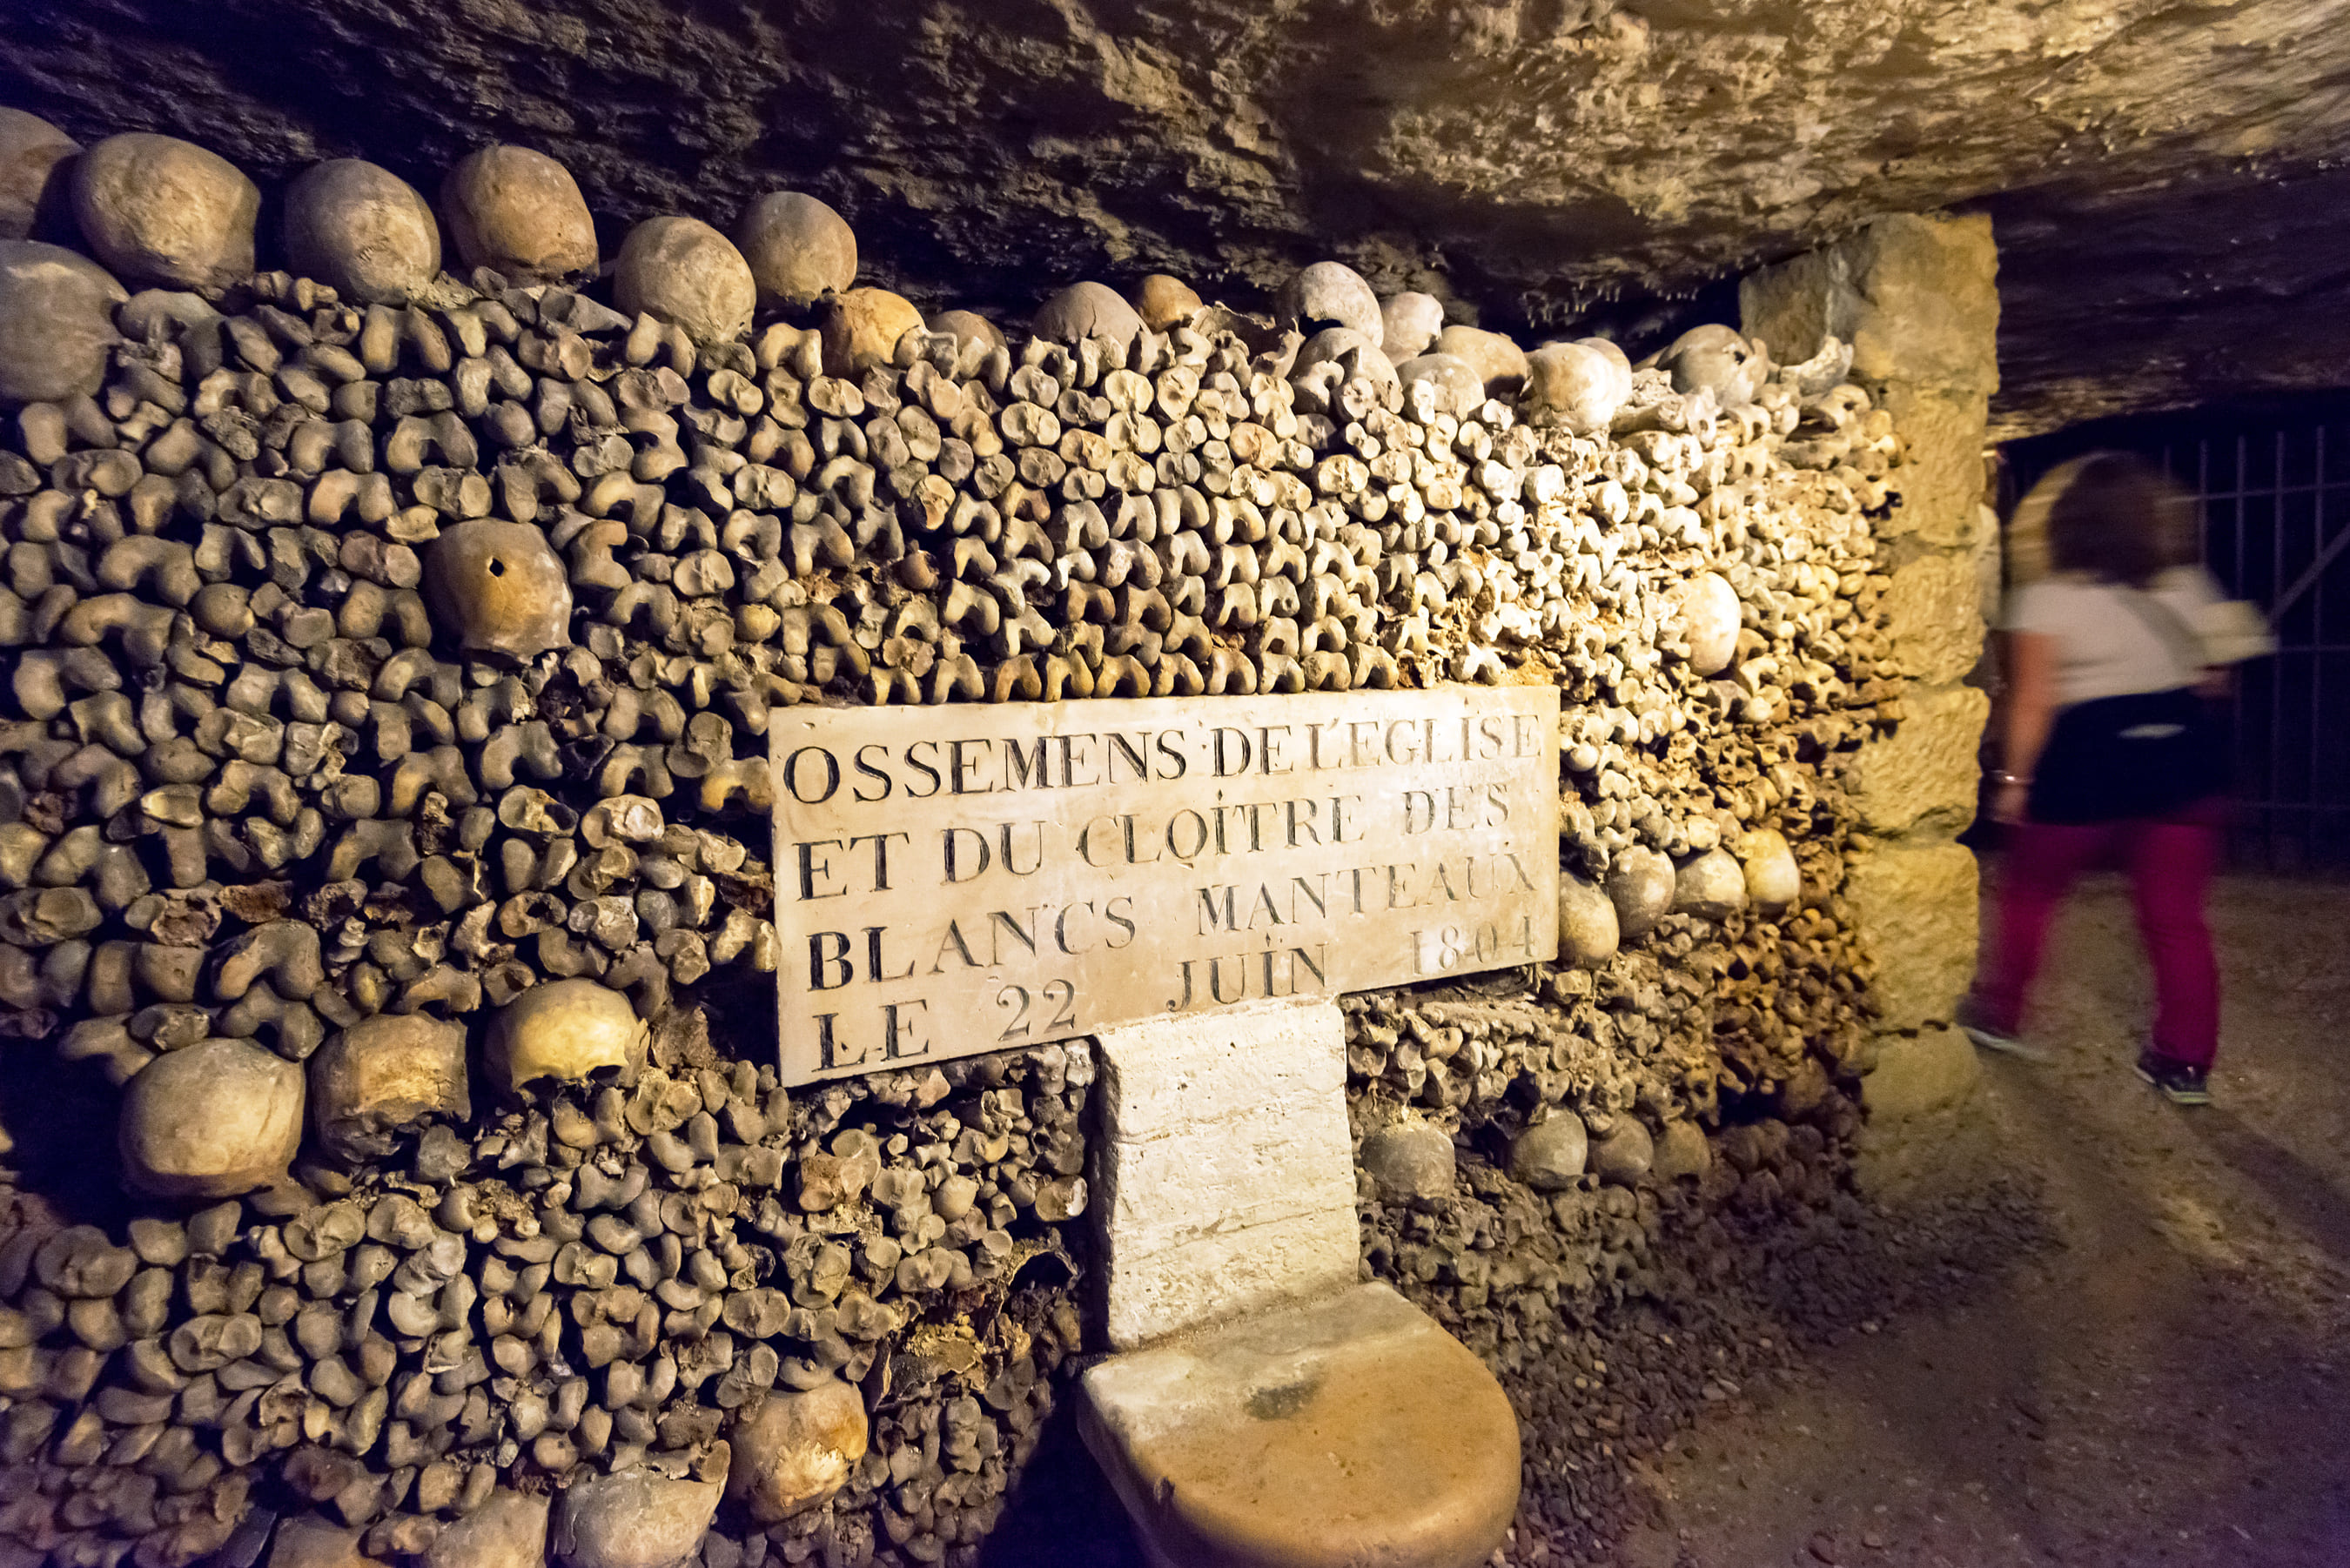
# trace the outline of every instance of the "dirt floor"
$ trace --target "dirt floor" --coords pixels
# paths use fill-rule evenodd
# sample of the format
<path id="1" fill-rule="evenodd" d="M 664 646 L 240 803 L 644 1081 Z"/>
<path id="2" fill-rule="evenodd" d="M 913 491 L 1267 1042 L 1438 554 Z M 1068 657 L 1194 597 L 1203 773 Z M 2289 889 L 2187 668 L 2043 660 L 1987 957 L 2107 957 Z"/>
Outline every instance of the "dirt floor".
<path id="1" fill-rule="evenodd" d="M 1865 1177 L 1894 1208 L 1930 1215 L 1972 1186 L 2031 1189 L 2062 1244 L 2035 1248 L 2013 1266 L 1954 1280 L 1950 1289 L 1741 1386 L 1674 1439 L 1641 1477 L 1653 1506 L 1614 1552 L 1625 1568 L 1749 1568 L 1825 1564 L 2306 1567 L 2350 1565 L 2350 888 L 2234 879 L 2217 891 L 2212 916 L 2228 995 L 2214 1106 L 2189 1111 L 2162 1102 L 2130 1073 L 2147 992 L 2123 887 L 2093 882 L 2057 930 L 2031 1035 L 2058 1054 L 2047 1066 L 1991 1059 L 1965 1108 L 1898 1131 L 1880 1129 Z"/>

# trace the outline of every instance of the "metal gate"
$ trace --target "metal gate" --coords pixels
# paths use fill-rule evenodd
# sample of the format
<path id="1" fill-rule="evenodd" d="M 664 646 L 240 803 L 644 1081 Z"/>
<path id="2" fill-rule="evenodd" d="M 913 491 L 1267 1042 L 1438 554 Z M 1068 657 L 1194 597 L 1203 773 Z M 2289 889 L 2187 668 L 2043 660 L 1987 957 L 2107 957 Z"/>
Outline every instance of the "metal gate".
<path id="1" fill-rule="evenodd" d="M 2200 498 L 2204 561 L 2228 591 L 2262 606 L 2277 630 L 2278 653 L 2241 669 L 2234 693 L 2238 814 L 2230 857 L 2241 867 L 2281 872 L 2350 869 L 2350 394 L 2324 394 L 2282 404 L 2102 422 L 2012 445 L 2002 454 L 2018 494 L 2055 463 L 2091 449 L 2125 449 L 2159 463 Z"/>

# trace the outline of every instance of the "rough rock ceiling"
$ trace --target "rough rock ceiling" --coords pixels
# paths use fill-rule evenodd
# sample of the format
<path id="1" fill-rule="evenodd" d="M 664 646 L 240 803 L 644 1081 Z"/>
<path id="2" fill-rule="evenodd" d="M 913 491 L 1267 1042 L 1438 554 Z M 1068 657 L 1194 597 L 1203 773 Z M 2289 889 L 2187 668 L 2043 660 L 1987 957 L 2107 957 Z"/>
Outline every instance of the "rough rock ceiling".
<path id="1" fill-rule="evenodd" d="M 1994 410 L 2000 433 L 2241 391 L 2350 382 L 2350 22 L 2337 0 L 17 0 L 0 38 L 0 100 L 47 116 L 84 140 L 125 128 L 173 131 L 229 153 L 265 183 L 322 156 L 366 155 L 432 192 L 443 167 L 484 140 L 524 140 L 567 161 L 611 230 L 665 209 L 728 220 L 745 197 L 782 184 L 817 192 L 858 229 L 869 275 L 919 298 L 1021 309 L 1058 282 L 1168 270 L 1239 298 L 1324 254 L 1357 262 L 1382 286 L 1429 287 L 1489 325 L 1547 328 L 1577 321 L 1653 336 L 1705 285 L 1890 211 L 1987 208 L 2002 230 L 2006 389 Z"/>

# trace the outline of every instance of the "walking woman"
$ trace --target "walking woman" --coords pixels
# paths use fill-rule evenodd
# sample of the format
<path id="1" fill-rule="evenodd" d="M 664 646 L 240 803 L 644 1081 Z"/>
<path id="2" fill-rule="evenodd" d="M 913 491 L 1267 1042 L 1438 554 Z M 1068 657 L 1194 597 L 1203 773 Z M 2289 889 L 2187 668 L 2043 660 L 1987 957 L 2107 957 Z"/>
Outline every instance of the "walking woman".
<path id="1" fill-rule="evenodd" d="M 2035 1057 L 2018 1039 L 2049 926 L 2076 878 L 2099 859 L 2117 855 L 2126 867 L 2157 992 L 2153 1029 L 2137 1060 L 2138 1075 L 2178 1105 L 2209 1103 L 2208 1075 L 2218 1050 L 2219 977 L 2202 906 L 2223 833 L 2227 738 L 2213 704 L 2227 690 L 2223 661 L 2256 651 L 2266 632 L 2248 606 L 2227 603 L 2193 557 L 2192 501 L 2156 470 L 2126 454 L 2101 453 L 2078 461 L 2047 482 L 2063 485 L 2045 509 L 2049 575 L 2014 592 L 2007 618 L 2011 651 L 2003 771 L 1995 776 L 1994 817 L 2012 826 L 2001 873 L 1996 931 L 1973 992 L 1961 1008 L 1961 1026 L 1983 1048 Z"/>

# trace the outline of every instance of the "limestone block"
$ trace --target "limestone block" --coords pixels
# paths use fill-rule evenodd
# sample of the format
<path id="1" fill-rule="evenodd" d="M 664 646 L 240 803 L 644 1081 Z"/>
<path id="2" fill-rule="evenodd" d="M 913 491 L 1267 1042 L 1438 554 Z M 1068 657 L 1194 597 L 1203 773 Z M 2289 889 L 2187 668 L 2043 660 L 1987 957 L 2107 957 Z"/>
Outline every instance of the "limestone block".
<path id="1" fill-rule="evenodd" d="M 1915 847 L 1879 845 L 1858 861 L 1848 877 L 1846 893 L 1856 909 L 1858 936 L 1877 966 L 1872 990 L 1880 1010 L 1879 1026 L 1888 1030 L 1917 1029 L 1932 1021 L 1946 1020 L 1973 976 L 1978 938 L 1978 870 L 1972 853 L 1958 844 Z"/>
<path id="2" fill-rule="evenodd" d="M 1887 1035 L 1877 1041 L 1877 1064 L 1863 1082 L 1863 1102 L 1877 1122 L 1903 1119 L 1959 1103 L 1971 1094 L 1981 1075 L 1980 1058 L 1970 1042 L 1955 1027 L 1929 1028 L 1915 1035 Z"/>
<path id="3" fill-rule="evenodd" d="M 1318 1002 L 1262 1004 L 1204 1016 L 1155 1020 L 1102 1033 L 1098 1038 L 1103 1133 L 1095 1148 L 1096 1220 L 1104 1244 L 1108 1337 L 1121 1348 L 1357 1278 L 1357 1249 L 1352 1141 L 1345 1113 L 1344 1020 L 1333 1004 Z"/>
<path id="4" fill-rule="evenodd" d="M 1879 218 L 1850 239 L 1755 273 L 1741 282 L 1743 330 L 1766 341 L 1775 362 L 1793 363 L 1811 357 L 1829 332 L 1854 345 L 1854 378 L 1874 385 L 1900 381 L 1988 395 L 1998 389 L 1996 248 L 1989 217 L 1934 218 L 1900 214 Z"/>
<path id="5" fill-rule="evenodd" d="M 1936 685 L 1960 680 L 1973 668 L 1981 653 L 1985 632 L 1971 562 L 1962 554 L 1936 553 L 1922 556 L 1897 568 L 1878 607 L 1888 622 L 1894 659 L 1910 679 Z"/>
<path id="6" fill-rule="evenodd" d="M 1376 1563 L 1396 1568 L 1471 1568 L 1484 1562 L 1504 1538 L 1518 1501 L 1520 1454 L 1516 1419 L 1502 1389 L 1476 1356 L 1387 1285 L 1373 1283 L 1149 1351 L 1115 1357 L 1087 1373 L 1079 1428 L 1136 1524 L 1147 1554 L 1155 1564 L 1328 1568 Z"/>
<path id="7" fill-rule="evenodd" d="M 1876 530 L 1880 539 L 1913 535 L 1924 543 L 1940 548 L 1968 547 L 1976 535 L 1975 511 L 1984 492 L 1982 457 L 1989 398 L 1981 391 L 1923 388 L 1898 380 L 1883 389 L 1879 405 L 1891 416 L 1903 445 L 1903 462 L 1892 477 L 1903 499 Z"/>
<path id="8" fill-rule="evenodd" d="M 1902 720 L 1888 736 L 1865 743 L 1857 755 L 1848 786 L 1867 831 L 1881 835 L 1916 833 L 1946 836 L 1961 832 L 1975 815 L 1980 775 L 1979 747 L 1990 704 L 1987 693 L 1968 686 L 1913 687 L 1903 695 Z"/>

